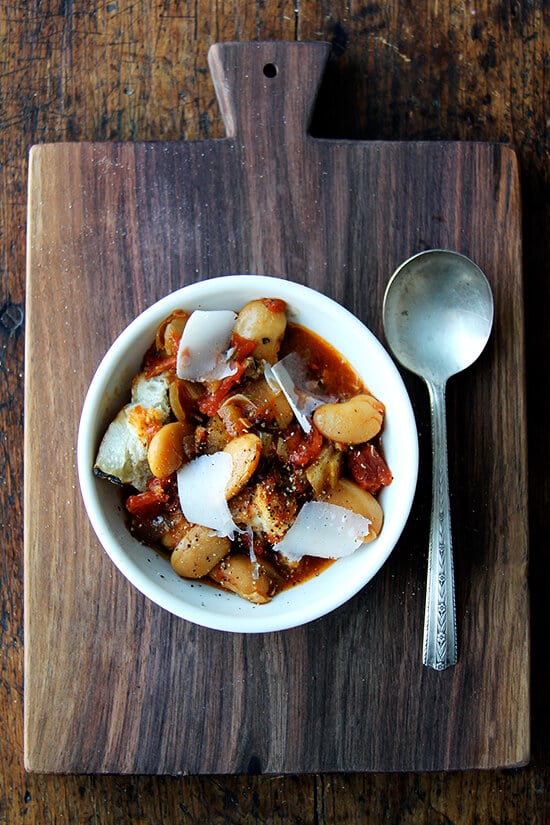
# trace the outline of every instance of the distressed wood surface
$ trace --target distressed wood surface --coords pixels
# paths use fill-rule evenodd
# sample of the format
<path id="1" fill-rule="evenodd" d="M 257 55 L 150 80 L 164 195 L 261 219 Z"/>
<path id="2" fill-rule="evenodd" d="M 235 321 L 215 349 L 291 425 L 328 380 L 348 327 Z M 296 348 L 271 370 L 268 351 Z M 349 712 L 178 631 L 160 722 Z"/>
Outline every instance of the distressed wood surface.
<path id="1" fill-rule="evenodd" d="M 29 179 L 25 489 L 26 765 L 37 771 L 133 773 L 308 773 L 332 771 L 425 770 L 515 766 L 529 759 L 526 458 L 524 418 L 521 230 L 516 160 L 510 148 L 492 144 L 324 140 L 307 136 L 308 121 L 329 48 L 315 43 L 215 44 L 209 56 L 229 136 L 225 139 L 170 143 L 47 144 L 33 148 Z M 324 619 L 293 631 L 246 638 L 199 629 L 153 608 L 113 570 L 92 537 L 79 497 L 73 455 L 79 416 L 89 379 L 117 331 L 151 302 L 183 284 L 231 272 L 270 274 L 307 283 L 346 305 L 381 337 L 381 307 L 385 285 L 399 262 L 424 248 L 455 248 L 480 263 L 493 285 L 496 308 L 494 335 L 482 360 L 449 388 L 450 450 L 461 653 L 458 666 L 442 674 L 423 668 L 420 652 L 430 493 L 429 450 L 422 449 L 423 471 L 408 529 L 382 573 L 353 601 Z M 64 387 L 64 415 L 60 415 L 54 398 Z M 420 428 L 428 419 L 420 399 L 417 406 Z M 78 342 L 71 360 L 65 357 L 71 340 Z M 88 641 L 85 628 L 93 624 L 97 633 Z M 59 459 L 51 466 L 52 444 Z"/>
<path id="2" fill-rule="evenodd" d="M 2 354 L 0 376 L 4 423 L 0 461 L 3 543 L 1 648 L 3 697 L 0 796 L 0 822 L 51 822 L 77 820 L 100 822 L 210 821 L 215 822 L 350 822 L 383 820 L 406 822 L 545 822 L 548 818 L 548 732 L 545 594 L 548 578 L 547 541 L 548 398 L 541 390 L 540 369 L 547 359 L 548 162 L 546 73 L 548 30 L 542 3 L 463 6 L 428 2 L 419 7 L 361 4 L 217 4 L 150 3 L 72 4 L 5 4 L 1 11 L 0 146 L 2 154 L 2 181 L 0 254 Z M 529 473 L 533 639 L 532 681 L 533 755 L 531 764 L 522 770 L 425 774 L 198 779 L 25 776 L 22 765 L 22 396 L 24 296 L 26 154 L 31 143 L 64 140 L 152 140 L 222 137 L 223 128 L 204 58 L 210 42 L 232 39 L 291 39 L 332 40 L 333 49 L 314 119 L 314 133 L 328 137 L 512 141 L 518 148 L 524 212 L 524 260 L 527 333 L 527 384 L 529 407 Z"/>

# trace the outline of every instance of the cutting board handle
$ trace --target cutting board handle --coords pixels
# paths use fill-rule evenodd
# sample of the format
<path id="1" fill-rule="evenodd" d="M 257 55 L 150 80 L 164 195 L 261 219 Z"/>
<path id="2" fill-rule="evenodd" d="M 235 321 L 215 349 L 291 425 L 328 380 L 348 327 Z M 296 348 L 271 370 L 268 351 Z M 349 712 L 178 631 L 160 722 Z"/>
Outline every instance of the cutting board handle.
<path id="1" fill-rule="evenodd" d="M 268 134 L 271 139 L 306 136 L 315 99 L 329 51 L 330 45 L 324 42 L 278 42 L 231 42 L 214 44 L 209 48 L 208 61 L 228 138 L 240 137 L 246 144 Z"/>

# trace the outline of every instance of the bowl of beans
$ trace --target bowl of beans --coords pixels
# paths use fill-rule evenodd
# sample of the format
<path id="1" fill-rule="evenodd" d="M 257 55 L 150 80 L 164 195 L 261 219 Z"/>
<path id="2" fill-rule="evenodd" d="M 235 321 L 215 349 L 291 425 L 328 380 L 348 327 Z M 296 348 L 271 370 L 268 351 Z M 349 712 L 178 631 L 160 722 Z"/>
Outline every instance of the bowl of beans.
<path id="1" fill-rule="evenodd" d="M 391 554 L 410 514 L 418 472 L 418 438 L 411 404 L 400 374 L 383 346 L 358 318 L 322 293 L 289 280 L 259 275 L 229 275 L 187 285 L 161 299 L 132 321 L 109 348 L 92 379 L 81 413 L 77 449 L 78 476 L 85 508 L 98 540 L 121 574 L 146 597 L 176 616 L 210 629 L 241 633 L 281 631 L 319 618 L 347 602 L 373 578 Z"/>

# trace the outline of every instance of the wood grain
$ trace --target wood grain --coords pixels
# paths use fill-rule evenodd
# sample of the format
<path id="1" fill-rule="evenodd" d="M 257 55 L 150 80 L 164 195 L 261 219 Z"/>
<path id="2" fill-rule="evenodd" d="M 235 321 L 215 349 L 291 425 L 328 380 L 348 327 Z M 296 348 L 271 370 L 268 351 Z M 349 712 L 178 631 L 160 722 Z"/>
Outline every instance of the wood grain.
<path id="1" fill-rule="evenodd" d="M 335 771 L 431 770 L 523 764 L 529 756 L 527 547 L 524 406 L 522 379 L 523 333 L 519 188 L 515 156 L 507 147 L 463 143 L 349 142 L 308 137 L 308 120 L 327 54 L 324 44 L 267 43 L 213 46 L 210 62 L 228 134 L 227 139 L 161 144 L 60 144 L 36 146 L 31 155 L 27 310 L 25 532 L 26 765 L 34 771 L 149 773 L 305 773 Z M 478 261 L 494 285 L 497 318 L 492 343 L 476 367 L 457 381 L 450 395 L 450 430 L 456 532 L 460 663 L 441 675 L 422 668 L 420 655 L 429 495 L 426 453 L 416 506 L 405 536 L 382 573 L 350 603 L 324 619 L 293 631 L 259 637 L 233 636 L 205 630 L 168 616 L 130 589 L 93 540 L 79 498 L 73 461 L 79 411 L 92 371 L 117 332 L 147 304 L 184 283 L 230 272 L 269 273 L 315 286 L 351 308 L 379 335 L 382 292 L 393 269 L 407 256 L 428 247 L 456 248 Z M 424 422 L 421 390 L 410 384 Z M 275 77 L 266 76 L 265 66 L 276 67 Z"/>
<path id="2" fill-rule="evenodd" d="M 350 823 L 390 821 L 428 825 L 441 821 L 463 825 L 486 822 L 542 825 L 550 820 L 548 743 L 550 717 L 547 696 L 550 661 L 544 654 L 547 644 L 548 521 L 549 397 L 541 380 L 548 353 L 549 165 L 547 59 L 550 37 L 547 14 L 543 2 L 458 4 L 447 0 L 417 4 L 317 2 L 197 2 L 192 6 L 171 0 L 59 3 L 55 0 L 30 0 L 24 4 L 6 3 L 0 9 L 0 398 L 3 419 L 0 443 L 0 520 L 3 544 L 0 603 L 0 822 L 14 825 L 71 821 L 152 825 L 161 820 L 186 823 Z M 28 146 L 46 140 L 168 140 L 223 137 L 224 129 L 206 64 L 207 47 L 212 41 L 271 39 L 331 40 L 332 50 L 315 111 L 315 133 L 325 137 L 398 140 L 447 139 L 512 142 L 518 149 L 523 211 L 529 452 L 530 577 L 533 644 L 531 671 L 533 754 L 531 764 L 520 770 L 447 773 L 200 778 L 29 775 L 23 770 L 23 563 L 22 542 L 23 362 L 25 239 Z"/>

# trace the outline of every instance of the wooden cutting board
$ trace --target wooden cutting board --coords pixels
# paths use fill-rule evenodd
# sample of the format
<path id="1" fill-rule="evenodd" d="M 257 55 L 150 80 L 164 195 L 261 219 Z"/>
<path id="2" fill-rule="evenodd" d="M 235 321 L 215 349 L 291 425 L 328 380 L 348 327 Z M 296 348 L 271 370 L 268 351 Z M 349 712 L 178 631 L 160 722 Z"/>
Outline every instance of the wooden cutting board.
<path id="1" fill-rule="evenodd" d="M 506 146 L 459 143 L 356 142 L 313 139 L 307 134 L 308 121 L 328 52 L 324 43 L 219 44 L 210 51 L 211 68 L 227 130 L 227 139 L 183 143 L 41 145 L 31 151 L 29 188 L 25 434 L 25 757 L 28 770 L 45 772 L 200 773 L 436 770 L 519 765 L 529 757 L 527 530 L 523 317 L 519 187 L 515 154 Z M 228 273 L 265 273 L 311 285 L 342 302 L 380 336 L 383 289 L 396 265 L 412 254 L 430 247 L 454 248 L 472 257 L 486 272 L 494 290 L 497 317 L 491 341 L 479 362 L 448 385 L 451 484 L 456 562 L 459 664 L 441 674 L 421 666 L 430 484 L 430 447 L 427 397 L 419 379 L 406 375 L 418 419 L 422 459 L 418 492 L 406 531 L 384 569 L 350 602 L 323 619 L 289 632 L 246 636 L 207 630 L 168 615 L 133 590 L 116 570 L 92 534 L 80 498 L 75 467 L 77 425 L 85 392 L 100 358 L 121 329 L 148 304 L 186 283 Z"/>

